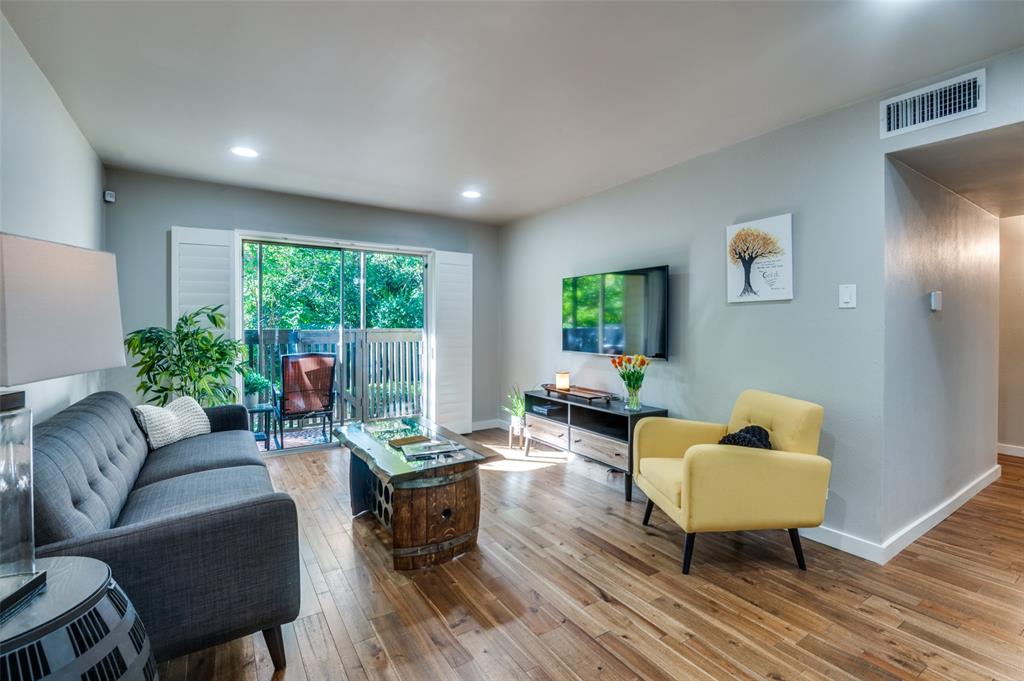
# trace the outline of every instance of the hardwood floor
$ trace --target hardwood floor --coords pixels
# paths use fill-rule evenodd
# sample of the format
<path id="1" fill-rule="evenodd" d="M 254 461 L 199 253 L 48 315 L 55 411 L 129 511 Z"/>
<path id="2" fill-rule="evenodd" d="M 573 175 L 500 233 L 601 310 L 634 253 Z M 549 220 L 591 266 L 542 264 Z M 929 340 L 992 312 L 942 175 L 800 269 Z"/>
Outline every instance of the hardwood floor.
<path id="1" fill-rule="evenodd" d="M 681 530 L 655 509 L 650 528 L 642 527 L 643 495 L 624 503 L 620 477 L 582 459 L 563 464 L 559 454 L 541 454 L 536 461 L 505 460 L 482 469 L 483 505 L 479 548 L 440 568 L 408 573 L 394 573 L 379 529 L 372 517 L 350 518 L 347 490 L 347 451 L 331 449 L 267 459 L 276 486 L 293 494 L 301 514 L 302 608 L 298 621 L 284 628 L 289 667 L 275 676 L 261 636 L 252 636 L 161 664 L 163 681 L 296 679 L 300 680 L 393 679 L 437 681 L 443 679 L 823 679 L 1024 680 L 1024 460 L 1001 457 L 1002 477 L 883 568 L 805 539 L 808 572 L 798 571 L 786 531 L 700 536 L 689 577 L 680 574 Z M 488 430 L 473 437 L 500 446 L 506 435 Z"/>

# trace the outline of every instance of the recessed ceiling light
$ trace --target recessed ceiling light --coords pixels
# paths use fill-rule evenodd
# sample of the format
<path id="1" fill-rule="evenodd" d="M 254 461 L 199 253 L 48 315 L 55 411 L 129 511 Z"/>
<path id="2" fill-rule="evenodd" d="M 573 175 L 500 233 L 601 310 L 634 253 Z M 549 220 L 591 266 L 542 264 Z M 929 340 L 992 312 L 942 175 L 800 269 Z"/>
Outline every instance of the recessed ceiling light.
<path id="1" fill-rule="evenodd" d="M 479 199 L 482 195 L 480 191 L 474 190 L 466 190 L 461 193 L 462 197 L 469 199 Z"/>
<path id="2" fill-rule="evenodd" d="M 246 147 L 236 146 L 231 149 L 232 153 L 238 156 L 246 158 L 255 158 L 259 156 L 259 152 L 251 148 Z"/>

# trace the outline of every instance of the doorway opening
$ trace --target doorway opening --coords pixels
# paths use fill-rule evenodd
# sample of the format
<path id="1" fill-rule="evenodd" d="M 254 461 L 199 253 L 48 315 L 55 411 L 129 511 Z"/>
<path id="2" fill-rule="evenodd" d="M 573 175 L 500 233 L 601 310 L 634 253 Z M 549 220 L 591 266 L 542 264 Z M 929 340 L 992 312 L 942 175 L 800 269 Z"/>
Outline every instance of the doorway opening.
<path id="1" fill-rule="evenodd" d="M 330 427 L 346 420 L 368 420 L 423 414 L 426 382 L 425 334 L 425 257 L 405 253 L 245 239 L 242 243 L 242 295 L 244 336 L 249 367 L 267 381 L 250 380 L 248 388 L 259 387 L 254 396 L 247 397 L 258 438 L 267 450 L 322 444 L 331 440 Z"/>
<path id="2" fill-rule="evenodd" d="M 1019 369 L 1024 353 L 1024 328 L 1017 322 L 1024 307 L 1021 293 L 1024 214 L 1024 123 L 1017 123 L 888 153 L 885 168 L 886 263 L 885 334 L 885 448 L 899 454 L 885 457 L 885 536 L 907 535 L 906 526 L 924 527 L 923 516 L 932 524 L 1000 475 L 1001 454 L 1024 453 L 1024 431 L 1017 427 L 1024 402 L 1024 374 Z"/>

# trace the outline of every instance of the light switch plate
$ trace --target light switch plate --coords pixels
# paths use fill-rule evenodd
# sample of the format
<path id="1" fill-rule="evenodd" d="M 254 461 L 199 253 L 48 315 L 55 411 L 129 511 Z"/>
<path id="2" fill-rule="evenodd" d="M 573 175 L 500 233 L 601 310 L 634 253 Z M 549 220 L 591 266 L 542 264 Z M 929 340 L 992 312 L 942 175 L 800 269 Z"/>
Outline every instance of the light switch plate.
<path id="1" fill-rule="evenodd" d="M 855 284 L 841 284 L 838 286 L 839 292 L 839 299 L 838 308 L 857 308 L 857 288 Z"/>

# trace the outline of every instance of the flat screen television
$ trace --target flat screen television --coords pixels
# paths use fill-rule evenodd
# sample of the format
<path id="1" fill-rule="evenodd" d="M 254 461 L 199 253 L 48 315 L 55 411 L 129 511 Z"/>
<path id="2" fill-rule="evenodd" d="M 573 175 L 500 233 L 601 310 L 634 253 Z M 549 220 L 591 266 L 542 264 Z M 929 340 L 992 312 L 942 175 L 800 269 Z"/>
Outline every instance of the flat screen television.
<path id="1" fill-rule="evenodd" d="M 668 266 L 648 268 L 566 278 L 562 282 L 562 350 L 606 355 L 643 354 L 652 358 L 668 358 Z"/>

